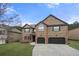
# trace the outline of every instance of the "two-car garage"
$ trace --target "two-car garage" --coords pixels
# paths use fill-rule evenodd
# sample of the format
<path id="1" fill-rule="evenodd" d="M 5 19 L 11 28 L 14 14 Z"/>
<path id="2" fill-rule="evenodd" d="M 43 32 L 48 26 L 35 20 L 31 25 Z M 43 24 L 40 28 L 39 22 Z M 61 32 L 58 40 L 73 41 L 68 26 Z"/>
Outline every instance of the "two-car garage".
<path id="1" fill-rule="evenodd" d="M 55 38 L 51 37 L 49 38 L 48 39 L 48 43 L 50 44 L 54 43 L 52 44 L 65 44 L 65 38 L 59 37 L 57 38 L 53 37 Z"/>
<path id="2" fill-rule="evenodd" d="M 48 40 L 48 44 L 65 44 L 65 38 L 61 37 L 56 38 L 58 37 L 49 37 Z M 37 39 L 37 43 L 44 44 L 45 44 L 45 38 L 44 37 L 40 37 Z"/>

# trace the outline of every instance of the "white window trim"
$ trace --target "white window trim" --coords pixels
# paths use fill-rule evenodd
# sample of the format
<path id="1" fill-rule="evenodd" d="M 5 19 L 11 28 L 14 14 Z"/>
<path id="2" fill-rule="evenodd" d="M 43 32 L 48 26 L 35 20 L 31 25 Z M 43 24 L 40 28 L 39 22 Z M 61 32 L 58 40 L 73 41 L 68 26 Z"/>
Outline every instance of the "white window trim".
<path id="1" fill-rule="evenodd" d="M 24 29 L 26 33 L 27 32 L 30 32 L 30 29 L 26 29 L 28 28 Z M 27 30 L 29 31 L 26 31 Z"/>
<path id="2" fill-rule="evenodd" d="M 43 25 L 45 24 L 39 24 L 38 29 L 40 31 L 44 31 L 45 26 Z"/>
<path id="3" fill-rule="evenodd" d="M 53 31 L 58 32 L 60 31 L 60 26 L 53 26 Z"/>

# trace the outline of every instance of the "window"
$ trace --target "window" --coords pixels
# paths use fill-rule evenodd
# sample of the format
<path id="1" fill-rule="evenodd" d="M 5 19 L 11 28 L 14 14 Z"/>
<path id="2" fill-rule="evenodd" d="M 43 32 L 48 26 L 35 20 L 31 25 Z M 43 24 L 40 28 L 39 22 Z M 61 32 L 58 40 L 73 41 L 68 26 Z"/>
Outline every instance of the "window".
<path id="1" fill-rule="evenodd" d="M 5 30 L 0 30 L 0 35 L 4 35 L 5 34 Z"/>
<path id="2" fill-rule="evenodd" d="M 60 31 L 60 27 L 58 26 L 54 26 L 53 29 L 53 31 Z"/>
<path id="3" fill-rule="evenodd" d="M 44 31 L 44 24 L 40 24 L 38 27 L 39 32 L 40 31 Z"/>
<path id="4" fill-rule="evenodd" d="M 27 36 L 24 36 L 24 40 L 28 39 L 27 38 Z"/>
<path id="5" fill-rule="evenodd" d="M 30 37 L 28 36 L 24 36 L 24 40 L 30 40 Z"/>
<path id="6" fill-rule="evenodd" d="M 29 35 L 28 37 L 28 41 L 30 39 Z"/>
<path id="7" fill-rule="evenodd" d="M 25 29 L 25 32 L 30 32 L 30 29 Z"/>

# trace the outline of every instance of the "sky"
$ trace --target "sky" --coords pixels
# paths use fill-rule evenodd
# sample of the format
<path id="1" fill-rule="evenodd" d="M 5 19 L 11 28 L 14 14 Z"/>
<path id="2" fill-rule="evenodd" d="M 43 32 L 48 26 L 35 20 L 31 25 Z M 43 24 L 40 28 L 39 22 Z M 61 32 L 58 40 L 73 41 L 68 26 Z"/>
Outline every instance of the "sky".
<path id="1" fill-rule="evenodd" d="M 66 22 L 70 24 L 74 22 L 75 21 L 79 21 L 79 3 L 14 3 L 10 4 L 10 5 L 9 9 L 16 12 L 16 13 L 20 14 L 22 22 L 22 25 L 27 24 L 34 24 L 38 23 L 38 22 L 43 20 L 44 19 L 49 15 L 51 14 Z"/>

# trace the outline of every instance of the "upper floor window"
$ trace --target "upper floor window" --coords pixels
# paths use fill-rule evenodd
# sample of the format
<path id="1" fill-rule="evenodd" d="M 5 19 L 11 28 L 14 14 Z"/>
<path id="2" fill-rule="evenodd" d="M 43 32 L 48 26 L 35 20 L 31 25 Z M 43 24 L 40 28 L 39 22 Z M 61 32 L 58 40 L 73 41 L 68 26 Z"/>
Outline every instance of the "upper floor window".
<path id="1" fill-rule="evenodd" d="M 44 31 L 44 24 L 40 24 L 38 27 L 39 32 L 40 31 Z"/>
<path id="2" fill-rule="evenodd" d="M 25 32 L 30 32 L 30 29 L 25 29 Z"/>
<path id="3" fill-rule="evenodd" d="M 60 31 L 60 26 L 54 26 L 53 29 L 53 31 Z"/>

